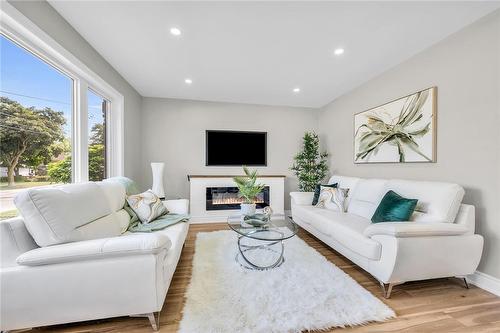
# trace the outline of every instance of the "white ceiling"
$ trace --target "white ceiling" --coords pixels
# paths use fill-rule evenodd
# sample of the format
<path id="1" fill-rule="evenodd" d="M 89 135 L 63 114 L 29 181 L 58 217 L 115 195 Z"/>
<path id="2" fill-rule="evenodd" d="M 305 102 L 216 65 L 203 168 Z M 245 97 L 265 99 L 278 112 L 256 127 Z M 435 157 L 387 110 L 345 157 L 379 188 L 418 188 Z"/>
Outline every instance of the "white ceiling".
<path id="1" fill-rule="evenodd" d="M 278 105 L 320 107 L 373 77 L 396 65 L 499 7 L 499 2 L 241 2 L 92 1 L 48 1 L 142 96 Z M 174 38 L 168 31 L 174 26 L 181 29 L 183 35 Z M 336 47 L 346 48 L 343 56 L 333 56 Z M 191 78 L 194 82 L 189 86 L 184 83 L 184 78 Z M 302 89 L 297 95 L 291 91 L 296 86 Z"/>

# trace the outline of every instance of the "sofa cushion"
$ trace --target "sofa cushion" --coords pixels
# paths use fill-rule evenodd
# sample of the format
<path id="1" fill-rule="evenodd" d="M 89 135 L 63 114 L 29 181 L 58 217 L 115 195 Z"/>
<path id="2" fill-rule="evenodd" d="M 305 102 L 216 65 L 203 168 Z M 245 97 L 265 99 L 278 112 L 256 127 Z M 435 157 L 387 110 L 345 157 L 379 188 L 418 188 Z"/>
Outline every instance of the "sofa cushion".
<path id="1" fill-rule="evenodd" d="M 124 209 L 112 213 L 75 229 L 75 233 L 69 241 L 74 241 L 94 239 L 100 238 L 111 237 L 125 233 L 129 226 L 131 218 L 127 211 Z"/>
<path id="2" fill-rule="evenodd" d="M 443 222 L 452 223 L 454 222 L 464 195 L 464 189 L 459 185 L 451 183 L 423 181 L 395 180 L 389 180 L 386 185 L 386 191 L 391 190 L 404 197 L 418 199 L 418 203 L 414 213 L 411 218 L 412 221 L 427 222 Z"/>
<path id="3" fill-rule="evenodd" d="M 449 223 L 434 223 L 412 222 L 383 222 L 370 225 L 364 231 L 364 236 L 371 237 L 377 235 L 386 235 L 396 237 L 421 237 L 444 236 L 450 236 L 463 235 L 468 233 L 468 228 L 464 225 Z"/>
<path id="4" fill-rule="evenodd" d="M 111 181 L 104 181 L 100 182 L 95 182 L 103 191 L 113 212 L 116 212 L 124 208 L 126 198 L 125 189 L 123 185 L 116 181 L 115 182 Z"/>
<path id="5" fill-rule="evenodd" d="M 185 238 L 189 229 L 189 222 L 182 222 L 154 232 L 156 234 L 160 234 L 164 235 L 170 239 L 171 245 L 171 250 L 177 250 L 184 245 Z"/>
<path id="6" fill-rule="evenodd" d="M 119 237 L 105 238 L 51 246 L 35 249 L 24 253 L 17 258 L 17 263 L 21 265 L 32 266 L 55 264 L 70 262 L 99 259 L 111 257 L 155 253 L 171 247 L 171 240 L 165 235 L 152 233 L 140 234 L 126 235 Z"/>
<path id="7" fill-rule="evenodd" d="M 350 199 L 348 209 L 349 213 L 358 215 L 368 219 L 371 219 L 382 198 L 387 191 L 385 190 L 385 186 L 388 181 L 381 179 L 360 179 L 357 183 L 354 191 L 350 195 Z"/>
<path id="8" fill-rule="evenodd" d="M 117 234 L 111 234 L 107 229 L 102 235 L 97 232 L 90 236 L 76 229 L 112 213 L 113 210 L 105 193 L 100 186 L 93 182 L 63 185 L 51 187 L 33 188 L 22 191 L 15 197 L 14 202 L 24 220 L 26 227 L 35 241 L 40 246 L 45 246 L 59 244 L 71 241 L 114 236 L 120 235 L 119 228 L 115 229 Z"/>
<path id="9" fill-rule="evenodd" d="M 302 221 L 308 224 L 321 233 L 335 240 L 355 252 L 367 258 L 374 260 L 379 260 L 381 253 L 381 244 L 363 235 L 365 229 L 371 224 L 370 220 L 354 214 L 344 213 L 318 208 L 311 206 L 296 206 L 293 213 L 294 217 L 298 217 Z"/>

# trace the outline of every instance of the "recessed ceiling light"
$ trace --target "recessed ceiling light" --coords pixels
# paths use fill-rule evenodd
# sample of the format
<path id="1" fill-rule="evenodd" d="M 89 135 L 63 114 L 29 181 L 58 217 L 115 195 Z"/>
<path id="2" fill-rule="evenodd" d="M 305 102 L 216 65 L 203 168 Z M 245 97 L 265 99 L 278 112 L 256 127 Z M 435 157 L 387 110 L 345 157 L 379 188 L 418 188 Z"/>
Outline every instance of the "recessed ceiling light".
<path id="1" fill-rule="evenodd" d="M 345 50 L 342 48 L 338 48 L 334 50 L 334 54 L 338 56 L 338 55 L 342 55 L 343 54 Z"/>
<path id="2" fill-rule="evenodd" d="M 297 87 L 293 89 L 294 94 L 295 93 L 299 93 L 301 90 L 301 89 Z"/>
<path id="3" fill-rule="evenodd" d="M 175 36 L 180 36 L 181 34 L 181 30 L 179 28 L 173 27 L 170 29 L 170 33 Z"/>
<path id="4" fill-rule="evenodd" d="M 189 78 L 187 78 L 183 81 L 185 81 L 185 83 L 189 85 L 192 84 L 192 80 Z"/>

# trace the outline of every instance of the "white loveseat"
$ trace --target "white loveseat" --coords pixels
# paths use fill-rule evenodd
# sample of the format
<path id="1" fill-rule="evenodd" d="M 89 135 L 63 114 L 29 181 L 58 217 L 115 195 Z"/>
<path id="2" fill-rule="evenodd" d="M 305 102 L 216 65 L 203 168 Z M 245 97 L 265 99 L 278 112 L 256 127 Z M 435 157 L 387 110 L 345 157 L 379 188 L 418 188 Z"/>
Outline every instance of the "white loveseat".
<path id="1" fill-rule="evenodd" d="M 18 217 L 0 222 L 1 261 L 0 265 L 1 297 L 0 327 L 2 331 L 129 315 L 136 315 L 148 317 L 154 330 L 158 329 L 159 321 L 158 314 L 162 307 L 189 228 L 188 223 L 182 222 L 162 230 L 150 233 L 124 233 L 131 218 L 123 208 L 125 203 L 125 187 L 120 183 L 112 179 L 101 182 L 64 185 L 50 188 L 30 189 L 19 194 L 15 200 L 18 207 L 22 206 L 23 217 Z M 183 214 L 188 212 L 188 199 L 164 201 L 170 212 Z"/>
<path id="2" fill-rule="evenodd" d="M 483 237 L 474 233 L 475 225 L 475 215 L 474 206 L 461 204 L 464 193 L 463 188 L 456 184 L 437 182 L 373 179 L 368 179 L 340 176 L 333 176 L 328 183 L 338 183 L 340 188 L 349 188 L 349 195 L 347 199 L 347 213 L 340 212 L 312 206 L 313 192 L 291 192 L 291 206 L 293 220 L 303 228 L 374 276 L 381 284 L 385 297 L 390 297 L 392 286 L 409 281 L 456 276 L 461 277 L 474 273 L 480 261 L 483 245 Z M 372 224 L 371 219 L 383 196 L 391 189 L 404 197 L 418 199 L 417 207 L 409 222 L 385 222 Z"/>

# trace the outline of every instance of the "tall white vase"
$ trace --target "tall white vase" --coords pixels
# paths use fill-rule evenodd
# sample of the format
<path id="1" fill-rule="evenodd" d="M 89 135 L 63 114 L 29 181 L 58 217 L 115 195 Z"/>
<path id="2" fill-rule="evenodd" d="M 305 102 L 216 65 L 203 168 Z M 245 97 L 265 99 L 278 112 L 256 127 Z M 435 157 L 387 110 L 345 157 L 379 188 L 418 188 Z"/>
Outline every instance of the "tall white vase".
<path id="1" fill-rule="evenodd" d="M 153 179 L 152 190 L 158 197 L 162 198 L 166 197 L 165 196 L 163 185 L 163 181 L 164 163 L 153 163 L 155 162 L 151 163 L 151 164 Z"/>

